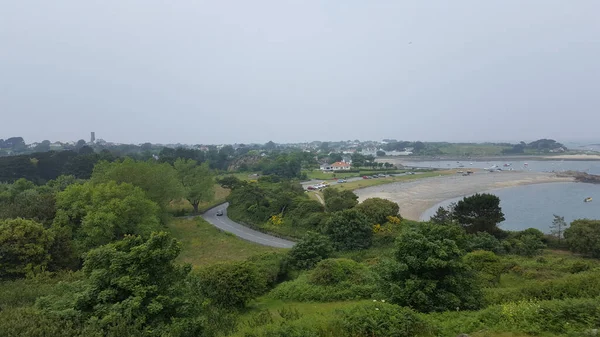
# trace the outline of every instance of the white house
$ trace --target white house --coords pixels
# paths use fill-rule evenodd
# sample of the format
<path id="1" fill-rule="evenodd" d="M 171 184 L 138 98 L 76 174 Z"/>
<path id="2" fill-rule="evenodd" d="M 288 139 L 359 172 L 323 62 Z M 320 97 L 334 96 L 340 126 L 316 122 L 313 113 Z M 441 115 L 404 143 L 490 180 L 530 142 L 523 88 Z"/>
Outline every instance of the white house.
<path id="1" fill-rule="evenodd" d="M 320 170 L 325 171 L 331 171 L 346 170 L 350 170 L 351 168 L 351 164 L 344 162 L 336 162 L 332 164 L 323 164 L 320 166 Z"/>

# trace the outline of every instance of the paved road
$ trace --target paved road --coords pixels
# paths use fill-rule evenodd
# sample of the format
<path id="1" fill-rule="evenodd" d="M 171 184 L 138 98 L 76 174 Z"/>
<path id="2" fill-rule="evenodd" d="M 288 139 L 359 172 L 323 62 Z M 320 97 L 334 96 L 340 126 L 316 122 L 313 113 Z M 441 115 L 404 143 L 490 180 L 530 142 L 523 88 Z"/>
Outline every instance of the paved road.
<path id="1" fill-rule="evenodd" d="M 221 230 L 229 232 L 243 239 L 263 245 L 281 248 L 290 248 L 296 243 L 254 230 L 230 220 L 227 216 L 227 211 L 228 203 L 224 203 L 204 213 L 202 216 L 205 220 Z M 218 210 L 222 210 L 224 214 L 221 216 L 217 216 L 216 214 Z"/>

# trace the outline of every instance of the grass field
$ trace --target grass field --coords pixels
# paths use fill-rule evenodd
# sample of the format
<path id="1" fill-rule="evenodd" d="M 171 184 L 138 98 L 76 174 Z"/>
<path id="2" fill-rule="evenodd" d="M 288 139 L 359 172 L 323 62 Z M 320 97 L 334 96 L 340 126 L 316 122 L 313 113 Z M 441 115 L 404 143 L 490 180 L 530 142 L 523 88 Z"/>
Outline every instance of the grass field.
<path id="1" fill-rule="evenodd" d="M 328 180 L 336 178 L 344 178 L 357 177 L 366 175 L 370 175 L 384 173 L 403 173 L 407 170 L 370 170 L 366 169 L 359 172 L 339 173 L 325 172 L 318 170 L 310 171 L 306 170 L 302 173 L 306 173 L 309 179 L 314 180 Z"/>
<path id="2" fill-rule="evenodd" d="M 190 263 L 195 267 L 218 262 L 243 260 L 254 255 L 266 252 L 281 251 L 286 251 L 283 249 L 275 248 L 259 245 L 239 238 L 231 234 L 219 230 L 201 218 L 193 219 L 174 219 L 168 226 L 169 232 L 178 240 L 182 242 L 182 250 L 177 260 L 179 263 Z"/>

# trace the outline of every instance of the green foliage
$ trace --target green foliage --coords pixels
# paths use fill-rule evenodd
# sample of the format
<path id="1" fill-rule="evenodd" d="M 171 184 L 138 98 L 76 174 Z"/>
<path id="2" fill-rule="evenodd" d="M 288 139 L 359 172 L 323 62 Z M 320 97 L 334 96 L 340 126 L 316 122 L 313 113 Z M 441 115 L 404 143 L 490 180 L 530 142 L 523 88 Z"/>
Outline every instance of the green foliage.
<path id="1" fill-rule="evenodd" d="M 493 291 L 489 291 L 486 295 L 486 302 L 490 304 L 506 303 L 524 300 L 546 300 L 576 298 L 591 298 L 600 296 L 600 270 L 589 270 L 591 271 L 580 272 L 576 274 L 568 274 L 560 278 L 526 284 L 517 288 L 499 289 Z"/>
<path id="2" fill-rule="evenodd" d="M 224 308 L 242 308 L 251 300 L 257 297 L 264 289 L 264 280 L 261 279 L 261 274 L 255 264 L 246 261 L 240 262 L 220 263 L 208 266 L 199 270 L 193 283 L 194 291 L 200 294 L 210 300 L 212 305 Z"/>
<path id="3" fill-rule="evenodd" d="M 377 291 L 377 286 L 374 280 L 375 276 L 371 271 L 364 267 L 360 267 L 355 270 L 355 274 L 350 276 L 345 280 L 328 285 L 315 284 L 312 280 L 312 273 L 304 274 L 293 280 L 284 282 L 280 284 L 271 291 L 268 296 L 272 298 L 288 301 L 307 302 L 326 302 L 363 299 L 370 299 Z M 351 279 L 360 280 L 362 282 L 356 282 Z"/>
<path id="4" fill-rule="evenodd" d="M 263 293 L 274 287 L 280 281 L 287 277 L 288 271 L 288 259 L 286 255 L 282 253 L 269 252 L 252 256 L 247 261 L 254 263 L 257 269 L 259 275 L 259 279 L 263 282 L 262 289 L 258 292 Z"/>
<path id="5" fill-rule="evenodd" d="M 504 215 L 500 207 L 500 199 L 495 195 L 483 193 L 484 194 L 476 194 L 472 196 L 466 197 L 459 201 L 453 211 L 453 218 L 466 229 L 468 233 L 475 233 L 483 231 L 487 232 L 491 234 L 496 234 L 499 230 L 496 225 L 505 220 Z"/>
<path id="6" fill-rule="evenodd" d="M 430 219 L 431 222 L 438 225 L 445 225 L 453 223 L 453 208 L 447 208 L 447 209 L 440 206 L 437 210 L 436 212 Z"/>
<path id="7" fill-rule="evenodd" d="M 247 184 L 247 182 L 243 181 L 232 175 L 231 175 L 220 178 L 216 180 L 221 186 L 221 187 L 233 190 L 234 189 L 243 186 Z"/>
<path id="8" fill-rule="evenodd" d="M 347 190 L 340 191 L 340 190 L 332 188 L 326 188 L 323 193 L 325 203 L 325 207 L 328 212 L 336 212 L 352 208 L 358 204 L 358 196 L 351 191 Z"/>
<path id="9" fill-rule="evenodd" d="M 83 269 L 86 279 L 81 286 L 81 290 L 67 295 L 67 298 L 59 298 L 52 296 L 41 298 L 37 304 L 44 312 L 66 318 L 77 318 L 84 321 L 97 323 L 100 328 L 107 328 L 115 324 L 126 322 L 134 326 L 145 329 L 170 323 L 173 319 L 191 314 L 188 302 L 183 291 L 186 277 L 190 270 L 189 266 L 181 267 L 172 263 L 180 251 L 180 244 L 165 232 L 152 234 L 146 242 L 141 236 L 127 236 L 123 240 L 94 249 L 86 255 Z"/>
<path id="10" fill-rule="evenodd" d="M 386 303 L 368 303 L 364 304 L 359 304 L 351 308 L 338 312 L 336 324 L 340 329 L 340 336 L 393 336 L 404 337 L 429 336 L 431 327 L 422 319 L 413 310 Z"/>
<path id="11" fill-rule="evenodd" d="M 500 276 L 504 269 L 501 259 L 492 252 L 491 251 L 477 250 L 466 254 L 463 258 L 465 263 L 472 269 L 478 272 L 478 276 L 482 281 L 484 286 L 497 285 L 500 281 Z"/>
<path id="12" fill-rule="evenodd" d="M 50 225 L 55 214 L 55 205 L 54 190 L 48 186 L 36 186 L 30 181 L 24 179 L 20 179 L 11 184 L 0 184 L 0 219 L 19 218 L 30 219 L 48 226 Z"/>
<path id="13" fill-rule="evenodd" d="M 392 216 L 399 217 L 399 207 L 397 203 L 385 199 L 379 198 L 368 198 L 361 203 L 356 206 L 356 208 L 368 217 L 370 224 L 383 224 L 387 222 L 387 217 Z"/>
<path id="14" fill-rule="evenodd" d="M 333 247 L 328 237 L 315 232 L 309 231 L 294 245 L 289 253 L 290 265 L 299 269 L 309 269 L 315 266 L 320 261 L 330 256 L 333 251 Z"/>
<path id="15" fill-rule="evenodd" d="M 348 281 L 357 284 L 370 281 L 364 279 L 368 272 L 366 267 L 350 259 L 338 258 L 340 259 L 326 259 L 321 261 L 316 265 L 315 269 L 310 272 L 309 277 L 310 283 L 325 286 L 334 285 L 338 283 Z"/>
<path id="16" fill-rule="evenodd" d="M 579 219 L 572 222 L 570 228 L 566 229 L 564 233 L 564 236 L 570 249 L 574 252 L 581 253 L 591 257 L 600 258 L 600 220 Z"/>
<path id="17" fill-rule="evenodd" d="M 183 187 L 184 192 L 184 196 L 190 203 L 193 207 L 195 213 L 198 213 L 198 205 L 202 202 L 211 201 L 214 197 L 214 177 L 209 167 L 208 162 L 198 166 L 195 160 L 185 160 L 180 158 L 175 161 L 174 167 L 177 172 L 178 177 Z"/>
<path id="18" fill-rule="evenodd" d="M 474 234 L 469 235 L 468 240 L 468 246 L 467 250 L 470 251 L 482 250 L 489 251 L 499 254 L 503 252 L 503 247 L 501 243 L 497 238 L 490 234 L 486 232 L 479 232 Z"/>
<path id="19" fill-rule="evenodd" d="M 532 256 L 539 255 L 546 246 L 543 242 L 544 238 L 544 234 L 540 231 L 534 228 L 530 228 L 523 231 L 510 233 L 509 237 L 502 242 L 503 248 L 508 253 L 531 257 Z"/>
<path id="20" fill-rule="evenodd" d="M 409 227 L 403 229 L 396 242 L 396 248 L 394 252 L 394 261 L 387 261 L 380 266 L 381 290 L 391 302 L 425 312 L 462 309 L 470 310 L 480 308 L 482 295 L 472 271 L 462 260 L 464 253 L 448 233 L 444 230 L 446 226 L 442 226 L 430 224 L 422 224 L 413 228 Z"/>
<path id="21" fill-rule="evenodd" d="M 184 191 L 180 180 L 174 168 L 170 165 L 166 163 L 158 163 L 152 160 L 146 161 L 137 161 L 127 158 L 120 162 L 113 162 L 111 163 L 104 161 L 97 163 L 92 174 L 92 181 L 95 183 L 105 183 L 111 181 L 115 181 L 119 183 L 129 183 L 140 188 L 146 193 L 147 197 L 158 205 L 164 210 L 169 202 L 183 197 Z"/>
<path id="22" fill-rule="evenodd" d="M 10 278 L 23 277 L 29 272 L 40 271 L 45 268 L 50 260 L 50 255 L 48 251 L 53 242 L 53 238 L 49 231 L 45 230 L 42 225 L 34 221 L 17 218 L 18 219 L 0 220 L 0 280 Z"/>
<path id="23" fill-rule="evenodd" d="M 333 213 L 326 223 L 324 232 L 330 237 L 334 247 L 338 250 L 351 250 L 366 249 L 371 245 L 373 233 L 372 228 L 368 218 L 361 212 L 355 209 L 349 209 Z"/>
<path id="24" fill-rule="evenodd" d="M 160 230 L 160 223 L 158 217 L 158 208 L 156 204 L 148 199 L 142 190 L 130 184 L 123 183 L 119 184 L 112 181 L 107 183 L 94 184 L 90 182 L 80 185 L 71 185 L 62 192 L 58 193 L 56 202 L 57 212 L 53 227 L 59 229 L 64 226 L 72 233 L 77 252 L 81 253 L 93 248 L 123 238 L 126 234 L 141 235 L 147 238 L 152 231 Z"/>

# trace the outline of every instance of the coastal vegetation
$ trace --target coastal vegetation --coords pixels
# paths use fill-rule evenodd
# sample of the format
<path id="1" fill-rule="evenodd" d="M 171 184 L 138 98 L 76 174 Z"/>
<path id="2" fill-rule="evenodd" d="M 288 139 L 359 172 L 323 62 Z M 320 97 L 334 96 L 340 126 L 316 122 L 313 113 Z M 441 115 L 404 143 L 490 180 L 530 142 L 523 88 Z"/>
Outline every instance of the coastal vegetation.
<path id="1" fill-rule="evenodd" d="M 223 167 L 236 156 L 234 148 L 210 154 L 162 150 L 162 157 L 145 159 L 87 153 L 95 158 L 86 175 L 63 175 L 76 155 L 56 166 L 39 165 L 31 174 L 32 180 L 16 175 L 0 185 L 0 335 L 5 336 L 295 336 L 454 336 L 465 333 L 472 337 L 537 336 L 591 336 L 600 326 L 600 233 L 598 220 L 580 219 L 567 224 L 556 215 L 552 234 L 547 235 L 533 228 L 507 232 L 497 225 L 504 219 L 498 196 L 483 193 L 467 197 L 448 208 L 441 208 L 429 223 L 405 219 L 397 203 L 376 197 L 359 201 L 352 181 L 326 188 L 318 200 L 311 199 L 299 182 L 314 163 L 302 153 L 277 153 L 277 146 L 255 163 L 245 163 L 261 174 L 249 178 L 249 172 L 222 174 Z M 228 216 L 244 225 L 297 241 L 291 250 L 261 246 L 218 230 L 201 218 L 190 216 L 225 200 L 229 202 Z M 416 179 L 445 174 L 438 171 L 379 180 Z"/>

